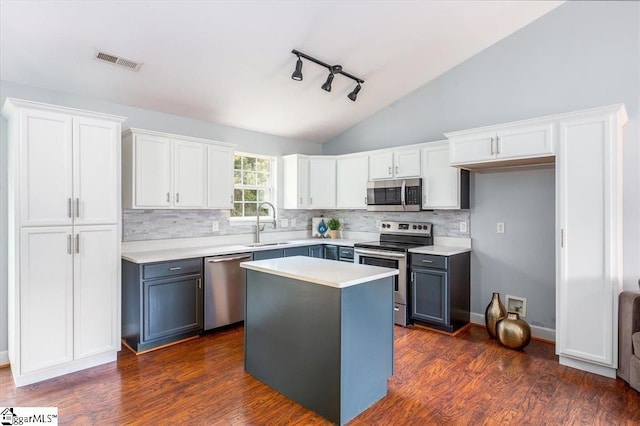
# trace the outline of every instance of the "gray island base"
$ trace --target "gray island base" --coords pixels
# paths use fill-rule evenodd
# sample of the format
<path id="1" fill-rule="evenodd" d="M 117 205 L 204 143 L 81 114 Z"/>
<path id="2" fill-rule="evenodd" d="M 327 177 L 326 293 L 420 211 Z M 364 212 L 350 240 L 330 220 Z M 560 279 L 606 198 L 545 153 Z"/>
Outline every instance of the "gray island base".
<path id="1" fill-rule="evenodd" d="M 242 267 L 247 268 L 247 282 L 245 328 L 245 370 L 254 377 L 291 399 L 337 424 L 344 424 L 387 394 L 387 380 L 393 373 L 393 276 L 397 274 L 397 270 L 364 265 L 357 265 L 307 257 L 291 257 L 241 263 Z"/>

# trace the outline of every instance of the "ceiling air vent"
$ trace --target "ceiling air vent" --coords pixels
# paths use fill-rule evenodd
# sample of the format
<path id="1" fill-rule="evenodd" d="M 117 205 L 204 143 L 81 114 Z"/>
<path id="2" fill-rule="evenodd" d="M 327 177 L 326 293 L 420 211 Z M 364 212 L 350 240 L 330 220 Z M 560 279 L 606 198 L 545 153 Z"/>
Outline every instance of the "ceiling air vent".
<path id="1" fill-rule="evenodd" d="M 138 63 L 131 60 L 120 57 L 107 53 L 99 51 L 96 51 L 94 58 L 99 61 L 104 62 L 126 69 L 137 72 L 141 67 L 143 63 Z"/>

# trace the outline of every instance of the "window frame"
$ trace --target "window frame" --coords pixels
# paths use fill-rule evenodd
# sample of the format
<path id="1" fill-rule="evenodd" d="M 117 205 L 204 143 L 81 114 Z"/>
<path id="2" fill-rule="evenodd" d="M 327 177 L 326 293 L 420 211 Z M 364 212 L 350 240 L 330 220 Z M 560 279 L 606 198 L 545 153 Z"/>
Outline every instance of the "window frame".
<path id="1" fill-rule="evenodd" d="M 234 152 L 233 169 L 233 205 L 236 205 L 235 194 L 236 189 L 253 189 L 268 188 L 271 199 L 263 200 L 269 202 L 274 205 L 277 211 L 277 193 L 276 189 L 277 177 L 277 157 L 273 155 L 260 154 L 236 151 Z M 238 185 L 235 181 L 235 174 L 238 169 L 235 168 L 235 162 L 237 156 L 241 157 L 245 157 L 269 160 L 270 166 L 268 186 L 252 185 Z M 229 219 L 231 224 L 245 224 L 248 222 L 256 222 L 258 216 L 233 216 L 234 207 L 232 206 Z M 261 215 L 260 220 L 264 219 L 265 221 L 274 219 L 274 214 L 273 210 L 267 208 L 268 215 Z"/>

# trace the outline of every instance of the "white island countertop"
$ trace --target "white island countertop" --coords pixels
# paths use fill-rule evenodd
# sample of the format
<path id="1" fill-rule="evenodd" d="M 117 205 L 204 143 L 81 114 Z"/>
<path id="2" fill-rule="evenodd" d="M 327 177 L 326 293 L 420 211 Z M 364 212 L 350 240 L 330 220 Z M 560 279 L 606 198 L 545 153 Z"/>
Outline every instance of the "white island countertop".
<path id="1" fill-rule="evenodd" d="M 398 274 L 398 270 L 394 269 L 375 266 L 358 264 L 301 256 L 278 258 L 239 263 L 243 268 L 312 283 L 338 288 L 342 288 L 393 276 Z"/>

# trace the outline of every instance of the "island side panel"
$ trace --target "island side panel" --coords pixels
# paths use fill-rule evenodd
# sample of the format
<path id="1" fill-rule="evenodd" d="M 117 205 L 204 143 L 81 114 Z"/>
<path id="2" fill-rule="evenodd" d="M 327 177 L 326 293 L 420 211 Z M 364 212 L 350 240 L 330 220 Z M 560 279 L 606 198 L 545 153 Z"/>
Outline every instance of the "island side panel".
<path id="1" fill-rule="evenodd" d="M 341 338 L 342 356 L 342 367 L 341 424 L 347 422 L 387 394 L 387 380 L 393 373 L 393 279 L 389 277 L 345 288 L 342 291 L 342 334 Z"/>
<path id="2" fill-rule="evenodd" d="M 245 368 L 247 372 L 289 398 L 336 423 L 340 423 L 340 289 L 309 283 L 247 269 L 247 279 L 245 333 Z"/>

